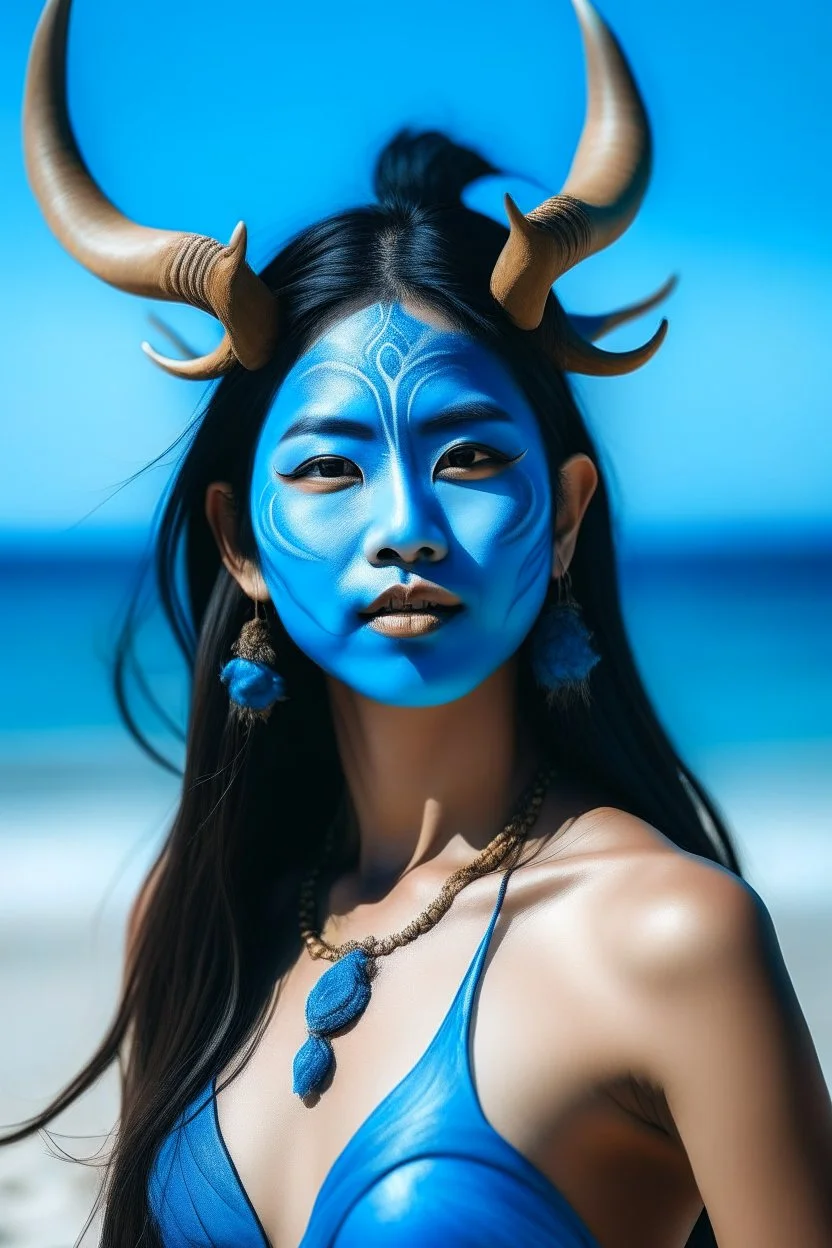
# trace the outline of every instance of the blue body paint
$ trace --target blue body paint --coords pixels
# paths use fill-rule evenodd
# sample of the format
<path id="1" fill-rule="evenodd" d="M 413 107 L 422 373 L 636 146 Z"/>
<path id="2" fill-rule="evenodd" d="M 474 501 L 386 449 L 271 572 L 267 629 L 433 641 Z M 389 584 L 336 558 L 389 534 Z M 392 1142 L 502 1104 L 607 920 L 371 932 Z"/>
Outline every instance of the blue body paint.
<path id="1" fill-rule="evenodd" d="M 547 463 L 535 413 L 505 364 L 478 342 L 460 332 L 440 330 L 408 314 L 400 305 L 375 304 L 340 321 L 300 358 L 285 378 L 261 431 L 253 468 L 251 502 L 254 531 L 265 582 L 286 629 L 299 648 L 325 671 L 370 698 L 397 706 L 439 705 L 466 695 L 516 652 L 537 618 L 548 588 L 552 562 L 552 508 Z M 436 630 L 419 636 L 385 636 L 374 630 L 361 613 L 387 588 L 427 580 L 456 595 L 463 605 Z"/>

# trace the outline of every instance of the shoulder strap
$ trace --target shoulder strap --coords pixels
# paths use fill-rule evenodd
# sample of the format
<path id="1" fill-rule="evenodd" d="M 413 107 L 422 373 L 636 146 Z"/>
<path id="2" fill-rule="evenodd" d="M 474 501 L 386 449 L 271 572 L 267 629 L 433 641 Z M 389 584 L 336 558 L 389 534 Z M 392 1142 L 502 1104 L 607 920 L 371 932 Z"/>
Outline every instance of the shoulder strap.
<path id="1" fill-rule="evenodd" d="M 505 894 L 510 874 L 514 868 L 510 867 L 503 875 L 489 924 L 476 950 L 466 973 L 460 984 L 434 1041 L 442 1047 L 460 1044 L 465 1049 L 473 1003 L 493 932 L 497 922 Z"/>
<path id="2" fill-rule="evenodd" d="M 489 924 L 477 949 L 471 964 L 460 987 L 460 991 L 464 998 L 463 1009 L 466 1019 L 470 1014 L 474 998 L 487 954 L 493 932 L 497 922 L 505 895 L 510 874 L 514 868 L 511 867 L 504 872 L 500 885 L 496 901 Z"/>

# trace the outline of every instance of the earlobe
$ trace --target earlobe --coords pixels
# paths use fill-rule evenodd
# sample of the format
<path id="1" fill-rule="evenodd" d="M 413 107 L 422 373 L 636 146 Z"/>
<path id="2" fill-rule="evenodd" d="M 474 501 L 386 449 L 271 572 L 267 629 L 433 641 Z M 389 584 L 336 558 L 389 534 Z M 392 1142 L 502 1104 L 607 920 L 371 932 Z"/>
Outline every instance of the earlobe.
<path id="1" fill-rule="evenodd" d="M 238 516 L 236 502 L 232 487 L 226 482 L 213 482 L 207 487 L 205 501 L 206 518 L 214 536 L 223 564 L 247 596 L 254 601 L 265 602 L 269 600 L 269 595 L 258 566 L 238 550 Z"/>

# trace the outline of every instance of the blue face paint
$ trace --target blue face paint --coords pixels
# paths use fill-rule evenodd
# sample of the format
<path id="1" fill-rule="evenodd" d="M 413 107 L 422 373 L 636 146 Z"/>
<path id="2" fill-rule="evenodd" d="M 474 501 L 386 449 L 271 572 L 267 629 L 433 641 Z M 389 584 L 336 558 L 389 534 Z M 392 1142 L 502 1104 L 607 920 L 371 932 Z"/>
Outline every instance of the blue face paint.
<path id="1" fill-rule="evenodd" d="M 552 564 L 551 490 L 542 439 L 531 406 L 501 360 L 465 334 L 436 329 L 394 305 L 373 305 L 342 320 L 296 362 L 281 386 L 259 437 L 252 478 L 250 507 L 264 581 L 287 631 L 302 651 L 328 673 L 375 701 L 402 706 L 440 705 L 466 695 L 508 659 L 530 631 L 546 595 Z M 424 580 L 437 587 L 440 606 L 422 616 L 362 614 L 388 590 L 411 588 Z"/>

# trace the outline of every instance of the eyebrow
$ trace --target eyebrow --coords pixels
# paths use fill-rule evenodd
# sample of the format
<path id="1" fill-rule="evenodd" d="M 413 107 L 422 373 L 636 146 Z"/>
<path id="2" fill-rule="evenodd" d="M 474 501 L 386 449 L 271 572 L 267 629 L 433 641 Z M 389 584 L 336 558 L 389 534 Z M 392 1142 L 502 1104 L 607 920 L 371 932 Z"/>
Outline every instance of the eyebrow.
<path id="1" fill-rule="evenodd" d="M 320 433 L 353 437 L 362 441 L 373 441 L 377 432 L 370 426 L 359 421 L 339 416 L 315 416 L 307 413 L 296 419 L 279 440 L 285 442 L 309 434 Z M 433 431 L 478 422 L 483 420 L 506 424 L 514 423 L 508 413 L 498 405 L 484 400 L 475 400 L 471 402 L 457 404 L 418 424 L 422 431 Z"/>
<path id="2" fill-rule="evenodd" d="M 280 440 L 284 442 L 308 434 L 321 433 L 348 436 L 365 441 L 373 441 L 376 435 L 371 427 L 361 422 L 338 416 L 324 416 L 302 415 L 289 427 Z"/>
<path id="3" fill-rule="evenodd" d="M 429 431 L 441 429 L 451 426 L 458 426 L 485 420 L 494 423 L 515 424 L 509 414 L 497 404 L 479 400 L 457 404 L 420 423 L 420 428 Z"/>

